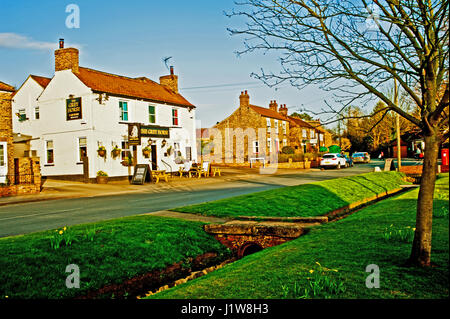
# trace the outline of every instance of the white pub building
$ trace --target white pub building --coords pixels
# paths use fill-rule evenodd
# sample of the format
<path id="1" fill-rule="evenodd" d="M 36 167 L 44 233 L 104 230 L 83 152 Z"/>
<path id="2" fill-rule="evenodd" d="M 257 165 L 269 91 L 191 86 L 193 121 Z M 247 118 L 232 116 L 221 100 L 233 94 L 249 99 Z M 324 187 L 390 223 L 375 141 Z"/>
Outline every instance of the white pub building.
<path id="1" fill-rule="evenodd" d="M 99 171 L 105 172 L 112 178 L 127 177 L 133 173 L 132 167 L 137 164 L 148 164 L 152 170 L 178 171 L 183 161 L 196 161 L 195 107 L 178 93 L 178 78 L 170 67 L 170 75 L 160 77 L 160 84 L 145 77 L 133 78 L 111 74 L 79 66 L 79 51 L 74 48 L 64 48 L 64 40 L 60 39 L 59 49 L 55 51 L 55 73 L 52 79 L 30 75 L 13 97 L 13 131 L 31 137 L 31 147 L 41 159 L 41 171 L 43 176 L 77 180 L 94 179 Z"/>

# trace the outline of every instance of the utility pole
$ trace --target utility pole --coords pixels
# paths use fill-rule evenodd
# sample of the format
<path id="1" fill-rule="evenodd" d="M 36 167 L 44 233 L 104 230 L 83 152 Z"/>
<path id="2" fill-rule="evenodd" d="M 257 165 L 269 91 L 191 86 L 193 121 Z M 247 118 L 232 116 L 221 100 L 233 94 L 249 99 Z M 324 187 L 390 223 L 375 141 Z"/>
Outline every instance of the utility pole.
<path id="1" fill-rule="evenodd" d="M 396 113 L 396 126 L 397 146 L 397 155 L 398 171 L 400 171 L 401 167 L 401 149 L 400 130 L 400 117 L 399 113 Z M 394 103 L 398 108 L 398 93 L 397 82 L 395 78 L 394 79 Z M 395 63 L 393 64 L 394 68 L 395 68 Z"/>

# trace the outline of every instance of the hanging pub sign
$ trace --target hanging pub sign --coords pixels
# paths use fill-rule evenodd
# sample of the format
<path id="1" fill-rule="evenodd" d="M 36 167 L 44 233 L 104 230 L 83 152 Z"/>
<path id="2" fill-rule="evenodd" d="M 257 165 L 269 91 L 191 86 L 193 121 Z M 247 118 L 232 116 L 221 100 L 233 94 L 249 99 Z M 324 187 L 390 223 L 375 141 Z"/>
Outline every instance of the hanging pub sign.
<path id="1" fill-rule="evenodd" d="M 128 126 L 128 144 L 131 145 L 141 145 L 141 125 L 138 123 L 129 123 Z"/>
<path id="2" fill-rule="evenodd" d="M 152 126 L 141 126 L 141 128 L 140 132 L 142 137 L 146 137 L 163 138 L 170 138 L 170 132 L 168 127 Z"/>
<path id="3" fill-rule="evenodd" d="M 82 119 L 82 108 L 81 97 L 77 98 L 71 98 L 66 100 L 66 119 L 67 121 L 72 120 L 77 120 Z"/>

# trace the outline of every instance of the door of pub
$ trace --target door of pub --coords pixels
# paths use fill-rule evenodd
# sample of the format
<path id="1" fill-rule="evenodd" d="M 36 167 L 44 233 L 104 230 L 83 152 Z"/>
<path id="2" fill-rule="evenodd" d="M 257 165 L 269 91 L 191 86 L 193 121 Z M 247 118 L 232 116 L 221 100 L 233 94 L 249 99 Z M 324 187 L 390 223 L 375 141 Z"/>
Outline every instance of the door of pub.
<path id="1" fill-rule="evenodd" d="M 152 170 L 156 170 L 158 169 L 157 162 L 157 146 L 155 145 L 151 145 L 151 168 Z"/>

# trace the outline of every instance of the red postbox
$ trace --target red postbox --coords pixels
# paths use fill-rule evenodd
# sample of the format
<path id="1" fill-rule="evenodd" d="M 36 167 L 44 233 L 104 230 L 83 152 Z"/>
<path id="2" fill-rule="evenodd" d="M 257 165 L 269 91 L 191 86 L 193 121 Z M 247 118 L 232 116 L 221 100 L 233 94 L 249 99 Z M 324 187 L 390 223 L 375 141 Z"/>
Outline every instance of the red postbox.
<path id="1" fill-rule="evenodd" d="M 449 149 L 442 149 L 441 152 L 441 162 L 442 160 L 441 171 L 444 172 L 448 172 L 449 170 Z"/>

